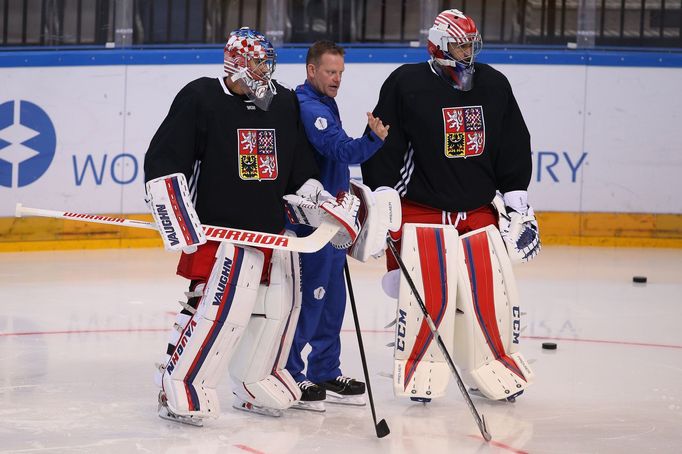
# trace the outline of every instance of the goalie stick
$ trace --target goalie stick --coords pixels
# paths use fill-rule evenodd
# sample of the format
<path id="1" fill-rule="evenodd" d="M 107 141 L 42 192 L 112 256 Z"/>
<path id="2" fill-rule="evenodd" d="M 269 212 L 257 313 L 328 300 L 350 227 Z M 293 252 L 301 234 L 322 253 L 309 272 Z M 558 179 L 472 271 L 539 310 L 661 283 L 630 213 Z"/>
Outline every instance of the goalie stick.
<path id="1" fill-rule="evenodd" d="M 358 343 L 367 391 L 376 434 L 378 438 L 382 438 L 388 435 L 391 432 L 384 418 L 378 424 L 377 421 L 375 407 L 371 387 L 370 380 L 364 348 L 362 340 L 361 333 L 352 285 L 348 262 L 346 261 L 344 265 L 344 271 L 354 320 Z"/>
<path id="2" fill-rule="evenodd" d="M 206 225 L 202 226 L 207 239 L 242 245 L 308 253 L 317 251 L 326 245 L 338 231 L 339 226 L 324 220 L 313 233 L 305 237 L 291 237 L 283 235 L 260 232 L 231 228 Z M 58 211 L 26 207 L 17 202 L 15 213 L 15 217 L 30 216 L 37 216 L 113 225 L 146 229 L 159 231 L 155 223 L 140 220 L 79 213 L 64 211 Z"/>
<path id="3" fill-rule="evenodd" d="M 473 403 L 470 396 L 438 331 L 435 324 L 430 316 L 422 299 L 397 250 L 389 236 L 386 241 L 388 246 L 396 260 L 421 310 L 435 340 L 451 371 L 455 377 L 458 386 L 475 420 L 481 434 L 487 443 L 492 438 L 487 428 L 484 417 L 479 413 Z"/>

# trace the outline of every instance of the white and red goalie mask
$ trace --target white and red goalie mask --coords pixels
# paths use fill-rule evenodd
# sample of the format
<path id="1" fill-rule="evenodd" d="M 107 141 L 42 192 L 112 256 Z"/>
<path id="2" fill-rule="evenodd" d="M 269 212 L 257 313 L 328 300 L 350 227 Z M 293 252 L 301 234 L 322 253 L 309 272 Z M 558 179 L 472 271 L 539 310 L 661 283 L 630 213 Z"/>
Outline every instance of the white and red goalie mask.
<path id="1" fill-rule="evenodd" d="M 273 97 L 276 93 L 276 89 L 271 79 L 276 65 L 276 54 L 273 46 L 263 34 L 247 27 L 243 27 L 230 33 L 224 51 L 224 68 L 226 76 L 239 85 L 251 101 L 262 110 L 267 110 Z"/>
<path id="2" fill-rule="evenodd" d="M 428 51 L 432 58 L 434 69 L 449 83 L 459 90 L 468 91 L 473 87 L 474 61 L 482 46 L 482 39 L 473 20 L 456 9 L 450 9 L 442 12 L 435 18 L 434 24 L 429 30 L 427 46 Z"/>

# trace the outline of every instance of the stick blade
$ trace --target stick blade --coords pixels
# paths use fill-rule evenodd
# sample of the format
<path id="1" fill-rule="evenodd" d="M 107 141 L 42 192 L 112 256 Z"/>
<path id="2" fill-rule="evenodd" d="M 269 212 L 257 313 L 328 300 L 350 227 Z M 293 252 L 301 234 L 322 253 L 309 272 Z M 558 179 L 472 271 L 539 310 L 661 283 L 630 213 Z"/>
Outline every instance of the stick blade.
<path id="1" fill-rule="evenodd" d="M 375 430 L 376 428 L 376 434 L 378 438 L 382 438 L 390 434 L 390 430 L 384 418 L 376 425 Z"/>
<path id="2" fill-rule="evenodd" d="M 485 421 L 485 419 L 483 415 L 481 415 L 481 423 L 479 427 L 481 434 L 486 442 L 487 442 L 491 441 L 492 437 L 488 431 L 487 425 Z"/>
<path id="3" fill-rule="evenodd" d="M 17 203 L 15 209 L 15 217 L 19 218 L 22 217 L 22 203 Z"/>

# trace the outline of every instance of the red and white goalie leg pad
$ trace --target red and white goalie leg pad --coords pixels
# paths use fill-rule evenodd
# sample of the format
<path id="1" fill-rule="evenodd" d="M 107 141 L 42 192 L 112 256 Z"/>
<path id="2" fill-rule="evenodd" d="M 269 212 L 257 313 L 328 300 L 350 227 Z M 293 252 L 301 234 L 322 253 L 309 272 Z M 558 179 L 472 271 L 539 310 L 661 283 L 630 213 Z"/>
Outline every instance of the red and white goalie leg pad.
<path id="1" fill-rule="evenodd" d="M 258 299 L 240 345 L 229 367 L 231 376 L 235 384 L 235 400 L 233 406 L 238 409 L 250 411 L 271 416 L 279 416 L 301 398 L 301 392 L 295 381 L 285 367 L 293 339 L 301 305 L 300 280 L 300 267 L 297 253 L 275 250 L 272 255 L 269 286 L 261 284 Z"/>
<path id="2" fill-rule="evenodd" d="M 196 251 L 197 246 L 206 243 L 206 238 L 197 214 L 192 203 L 185 176 L 179 172 L 150 180 L 146 185 L 147 201 L 164 243 L 166 250 L 183 250 L 188 253 Z"/>
<path id="3" fill-rule="evenodd" d="M 449 225 L 415 224 L 408 223 L 403 226 L 401 257 L 424 302 L 425 306 L 445 344 L 452 345 L 455 329 L 458 254 L 459 250 L 458 234 L 455 228 Z M 423 313 L 409 286 L 405 276 L 401 275 L 399 288 L 396 333 L 394 352 L 394 395 L 399 396 L 408 396 L 414 400 L 425 401 L 445 395 L 451 372 L 424 318 Z"/>
<path id="4" fill-rule="evenodd" d="M 185 327 L 165 369 L 162 379 L 162 384 L 167 406 L 172 416 L 179 416 L 185 419 L 169 418 L 184 422 L 188 419 L 197 419 L 219 416 L 220 408 L 216 388 L 242 336 L 245 327 L 249 320 L 258 296 L 258 289 L 264 260 L 262 252 L 248 247 L 237 246 L 222 242 L 216 253 L 216 260 L 195 314 L 191 318 Z"/>
<path id="5" fill-rule="evenodd" d="M 461 254 L 457 299 L 458 314 L 456 320 L 453 359 L 461 370 L 465 382 L 476 388 L 486 397 L 494 400 L 513 399 L 520 394 L 532 383 L 534 375 L 527 362 L 518 350 L 520 334 L 520 313 L 518 293 L 509 257 L 499 232 L 495 227 L 489 226 L 460 236 Z"/>

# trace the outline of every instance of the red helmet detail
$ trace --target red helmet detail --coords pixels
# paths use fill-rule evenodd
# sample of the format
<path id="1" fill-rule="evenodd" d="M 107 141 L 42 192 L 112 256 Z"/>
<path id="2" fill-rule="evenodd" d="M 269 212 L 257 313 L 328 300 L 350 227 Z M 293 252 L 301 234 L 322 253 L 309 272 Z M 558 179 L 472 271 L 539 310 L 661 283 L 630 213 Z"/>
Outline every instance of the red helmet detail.
<path id="1" fill-rule="evenodd" d="M 452 43 L 459 47 L 471 44 L 471 49 L 470 56 L 466 62 L 468 64 L 472 63 L 475 56 L 480 50 L 482 46 L 482 40 L 475 23 L 471 18 L 465 15 L 461 11 L 454 9 L 442 11 L 435 19 L 433 26 L 429 29 L 427 49 L 430 55 L 435 59 L 444 60 L 439 63 L 444 64 L 446 60 L 456 61 L 456 59 L 450 52 L 448 44 Z"/>

